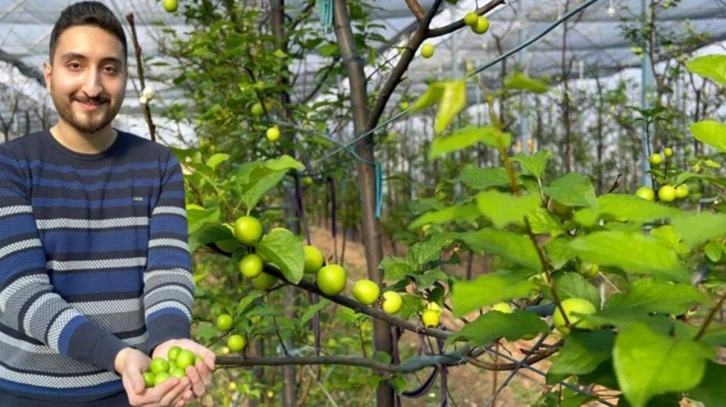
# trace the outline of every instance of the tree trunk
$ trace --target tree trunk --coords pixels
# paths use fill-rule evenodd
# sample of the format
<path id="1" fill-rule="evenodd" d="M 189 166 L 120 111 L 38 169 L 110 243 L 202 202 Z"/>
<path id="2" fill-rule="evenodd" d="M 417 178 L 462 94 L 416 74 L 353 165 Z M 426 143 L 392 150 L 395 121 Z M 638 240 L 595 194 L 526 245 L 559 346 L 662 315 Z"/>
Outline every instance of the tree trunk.
<path id="1" fill-rule="evenodd" d="M 374 168 L 370 163 L 375 162 L 373 137 L 371 133 L 354 144 L 355 153 L 368 162 L 357 161 L 358 178 L 361 204 L 363 244 L 365 248 L 367 271 L 370 279 L 380 284 L 384 278 L 378 266 L 382 258 L 383 251 L 379 220 L 374 216 L 375 200 L 375 173 Z M 350 86 L 354 128 L 356 137 L 368 130 L 367 125 L 369 117 L 368 100 L 364 62 L 356 50 L 351 25 L 350 17 L 345 0 L 334 0 L 334 11 L 335 33 L 340 47 L 342 59 L 345 63 Z M 374 346 L 376 351 L 391 355 L 393 347 L 390 327 L 386 322 L 374 319 Z M 393 407 L 395 400 L 395 391 L 387 382 L 383 381 L 378 386 L 376 397 L 378 407 Z"/>

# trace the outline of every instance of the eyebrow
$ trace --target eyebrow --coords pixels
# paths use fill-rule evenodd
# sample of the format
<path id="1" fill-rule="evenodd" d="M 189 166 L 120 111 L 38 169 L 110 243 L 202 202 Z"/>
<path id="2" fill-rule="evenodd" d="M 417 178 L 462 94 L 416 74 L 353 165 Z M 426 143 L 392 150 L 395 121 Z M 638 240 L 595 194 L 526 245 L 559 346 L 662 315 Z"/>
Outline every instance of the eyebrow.
<path id="1" fill-rule="evenodd" d="M 81 59 L 86 60 L 87 58 L 86 56 L 80 53 L 72 52 L 67 53 L 63 54 L 59 57 L 63 61 L 71 59 Z M 123 62 L 120 58 L 112 57 L 106 57 L 101 60 L 103 62 L 111 62 L 116 64 L 123 67 Z"/>

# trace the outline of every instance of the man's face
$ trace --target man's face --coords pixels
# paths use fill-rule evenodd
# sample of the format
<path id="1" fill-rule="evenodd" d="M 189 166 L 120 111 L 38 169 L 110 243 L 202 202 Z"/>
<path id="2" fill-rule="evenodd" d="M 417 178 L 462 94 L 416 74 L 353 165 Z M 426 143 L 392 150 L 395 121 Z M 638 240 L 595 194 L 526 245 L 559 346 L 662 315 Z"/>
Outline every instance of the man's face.
<path id="1" fill-rule="evenodd" d="M 85 25 L 72 27 L 63 32 L 59 37 L 51 66 L 46 63 L 45 70 L 45 80 L 55 106 L 61 119 L 82 133 L 93 134 L 109 126 L 120 109 L 125 93 L 127 70 L 122 43 L 112 34 L 98 27 Z"/>

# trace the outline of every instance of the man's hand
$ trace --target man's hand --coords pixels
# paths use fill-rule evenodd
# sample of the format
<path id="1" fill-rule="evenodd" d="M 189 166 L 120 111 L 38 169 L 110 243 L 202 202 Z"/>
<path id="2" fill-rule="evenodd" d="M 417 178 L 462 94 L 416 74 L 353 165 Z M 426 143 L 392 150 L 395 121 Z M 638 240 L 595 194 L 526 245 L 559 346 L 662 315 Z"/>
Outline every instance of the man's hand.
<path id="1" fill-rule="evenodd" d="M 193 397 L 189 378 L 180 379 L 171 377 L 153 388 L 145 388 L 143 372 L 149 368 L 150 358 L 141 351 L 129 347 L 120 351 L 115 358 L 114 367 L 117 373 L 122 376 L 122 382 L 131 406 L 156 407 L 182 407 Z"/>
<path id="2" fill-rule="evenodd" d="M 200 397 L 205 393 L 206 387 L 210 384 L 212 379 L 211 375 L 215 367 L 215 354 L 209 349 L 193 341 L 186 339 L 169 340 L 157 346 L 152 353 L 152 358 L 159 357 L 167 358 L 167 354 L 170 348 L 174 346 L 178 346 L 183 349 L 186 349 L 201 357 L 202 360 L 186 368 L 186 377 L 191 381 L 191 385 L 193 392 L 196 397 Z"/>

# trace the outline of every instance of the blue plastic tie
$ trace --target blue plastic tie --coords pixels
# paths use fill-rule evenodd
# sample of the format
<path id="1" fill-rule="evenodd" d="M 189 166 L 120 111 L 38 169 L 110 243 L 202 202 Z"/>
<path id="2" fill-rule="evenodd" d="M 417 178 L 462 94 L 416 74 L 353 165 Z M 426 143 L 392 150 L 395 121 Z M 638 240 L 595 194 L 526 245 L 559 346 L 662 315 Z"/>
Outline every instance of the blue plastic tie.
<path id="1" fill-rule="evenodd" d="M 372 162 L 364 158 L 359 155 L 349 146 L 345 146 L 346 151 L 357 160 L 372 166 L 374 167 L 375 175 L 375 215 L 376 219 L 380 219 L 382 211 L 383 199 L 383 173 L 381 164 L 378 161 Z"/>
<path id="2" fill-rule="evenodd" d="M 382 168 L 380 162 L 376 161 L 374 164 L 376 181 L 375 182 L 376 194 L 376 198 L 375 215 L 376 219 L 380 219 L 382 210 L 383 201 L 382 197 L 383 181 Z"/>
<path id="3" fill-rule="evenodd" d="M 333 18 L 333 0 L 318 0 L 318 9 L 321 23 L 323 30 L 326 34 L 332 32 Z"/>

